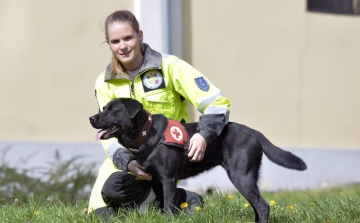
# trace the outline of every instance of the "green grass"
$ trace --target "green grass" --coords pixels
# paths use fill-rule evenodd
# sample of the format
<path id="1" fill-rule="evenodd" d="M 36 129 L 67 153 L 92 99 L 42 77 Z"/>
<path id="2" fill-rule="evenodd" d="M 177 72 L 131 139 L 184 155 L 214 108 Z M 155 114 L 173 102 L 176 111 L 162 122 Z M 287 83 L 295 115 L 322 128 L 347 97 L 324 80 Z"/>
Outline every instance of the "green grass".
<path id="1" fill-rule="evenodd" d="M 349 187 L 325 189 L 319 190 L 270 193 L 262 193 L 264 197 L 271 204 L 271 209 L 269 222 L 279 222 L 283 223 L 290 222 L 329 222 L 333 223 L 337 222 L 341 223 L 346 222 L 360 222 L 360 185 Z M 216 192 L 212 195 L 204 195 L 205 205 L 202 210 L 197 211 L 190 215 L 181 213 L 168 219 L 163 216 L 158 210 L 153 207 L 145 214 L 141 214 L 136 211 L 123 211 L 116 217 L 110 218 L 108 222 L 132 222 L 136 223 L 147 222 L 174 222 L 181 223 L 186 222 L 199 223 L 218 223 L 251 222 L 255 219 L 251 206 L 247 206 L 247 201 L 238 193 L 227 194 Z M 30 223 L 67 222 L 71 223 L 88 222 L 102 222 L 96 216 L 83 214 L 87 206 L 87 201 L 79 201 L 75 204 L 71 203 L 66 204 L 58 201 L 48 200 L 37 200 L 34 198 L 25 203 L 18 201 L 14 201 L 0 206 L 0 222 L 13 223 Z"/>

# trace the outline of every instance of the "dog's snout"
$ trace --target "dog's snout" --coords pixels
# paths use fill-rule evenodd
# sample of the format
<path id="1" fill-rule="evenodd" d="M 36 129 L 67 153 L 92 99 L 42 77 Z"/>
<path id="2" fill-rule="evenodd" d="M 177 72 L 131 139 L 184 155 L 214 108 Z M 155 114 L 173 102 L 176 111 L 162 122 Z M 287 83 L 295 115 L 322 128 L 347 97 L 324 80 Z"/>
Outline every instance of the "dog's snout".
<path id="1" fill-rule="evenodd" d="M 95 116 L 91 116 L 89 119 L 91 123 L 95 122 L 96 121 L 96 117 Z"/>

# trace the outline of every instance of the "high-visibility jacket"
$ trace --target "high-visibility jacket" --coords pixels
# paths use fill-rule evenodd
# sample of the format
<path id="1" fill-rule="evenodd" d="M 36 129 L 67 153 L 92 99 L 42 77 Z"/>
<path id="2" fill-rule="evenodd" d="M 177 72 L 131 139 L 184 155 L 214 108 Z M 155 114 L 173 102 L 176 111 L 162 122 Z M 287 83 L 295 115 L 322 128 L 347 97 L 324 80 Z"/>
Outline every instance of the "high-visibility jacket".
<path id="1" fill-rule="evenodd" d="M 138 74 L 134 77 L 110 73 L 111 63 L 106 69 L 97 79 L 95 84 L 96 96 L 101 111 L 108 102 L 115 98 L 134 98 L 143 104 L 144 109 L 154 114 L 162 114 L 169 118 L 183 122 L 189 122 L 187 106 L 187 101 L 197 108 L 197 110 L 203 114 L 200 118 L 198 125 L 198 131 L 205 139 L 209 143 L 219 135 L 224 127 L 228 122 L 229 114 L 230 101 L 222 95 L 221 91 L 217 88 L 204 76 L 189 64 L 175 56 L 162 54 L 155 51 L 145 44 L 145 52 L 143 62 L 139 69 Z M 103 202 L 100 202 L 101 196 L 100 192 L 103 184 L 108 176 L 115 171 L 123 170 L 127 170 L 127 164 L 131 157 L 131 153 L 126 153 L 125 149 L 121 155 L 121 164 L 116 167 L 109 161 L 105 161 L 104 165 L 101 167 L 97 181 L 93 189 L 89 204 L 90 210 L 105 206 Z M 118 149 L 119 145 L 115 138 L 107 140 L 102 140 L 102 144 L 108 159 L 112 160 L 114 152 Z M 93 197 L 97 197 L 98 206 L 93 204 Z"/>

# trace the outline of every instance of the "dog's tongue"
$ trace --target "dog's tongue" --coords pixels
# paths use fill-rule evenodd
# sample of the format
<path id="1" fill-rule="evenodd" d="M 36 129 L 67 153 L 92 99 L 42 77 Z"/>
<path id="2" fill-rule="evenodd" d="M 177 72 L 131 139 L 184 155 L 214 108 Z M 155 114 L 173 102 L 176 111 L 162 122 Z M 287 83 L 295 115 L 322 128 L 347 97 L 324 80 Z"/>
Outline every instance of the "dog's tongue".
<path id="1" fill-rule="evenodd" d="M 95 139 L 98 140 L 100 139 L 103 134 L 107 132 L 107 130 L 100 130 L 97 134 Z"/>

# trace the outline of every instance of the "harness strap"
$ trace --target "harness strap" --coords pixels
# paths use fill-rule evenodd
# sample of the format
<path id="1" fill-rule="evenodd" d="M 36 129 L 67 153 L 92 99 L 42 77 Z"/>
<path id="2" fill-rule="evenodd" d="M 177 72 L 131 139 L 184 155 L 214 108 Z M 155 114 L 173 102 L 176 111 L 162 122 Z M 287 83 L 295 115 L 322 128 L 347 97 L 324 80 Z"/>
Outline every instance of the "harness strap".
<path id="1" fill-rule="evenodd" d="M 187 153 L 188 155 L 189 138 L 188 134 L 184 126 L 180 123 L 178 121 L 169 119 L 168 124 L 164 132 L 165 139 L 163 143 L 167 145 L 175 146 L 178 147 L 183 150 L 182 166 L 180 168 L 180 176 L 183 175 L 184 171 L 184 166 L 187 164 L 188 160 Z"/>
<path id="2" fill-rule="evenodd" d="M 140 133 L 137 138 L 136 138 L 134 142 L 134 146 L 133 147 L 136 148 L 140 146 L 146 138 L 152 126 L 152 114 L 150 112 L 146 112 L 148 113 L 148 119 L 146 123 L 144 125 Z M 134 150 L 135 149 L 131 148 L 130 150 Z"/>

